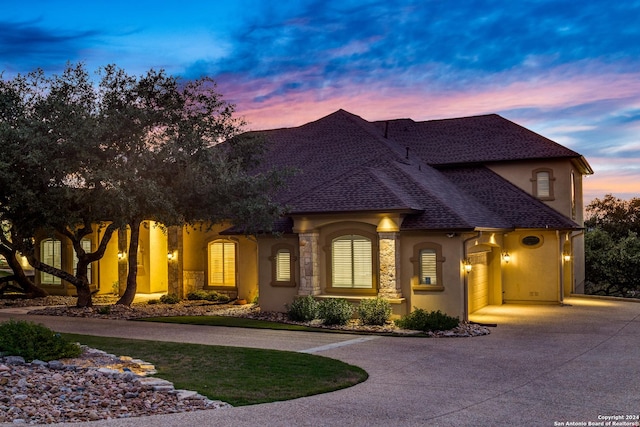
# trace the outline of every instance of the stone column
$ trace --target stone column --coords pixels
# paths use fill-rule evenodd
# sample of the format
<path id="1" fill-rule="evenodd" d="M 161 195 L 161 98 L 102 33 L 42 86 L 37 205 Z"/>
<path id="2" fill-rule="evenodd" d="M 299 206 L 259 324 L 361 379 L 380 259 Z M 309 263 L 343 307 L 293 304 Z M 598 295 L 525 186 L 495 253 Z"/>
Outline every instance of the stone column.
<path id="1" fill-rule="evenodd" d="M 379 242 L 379 283 L 378 296 L 382 298 L 401 298 L 401 291 L 398 278 L 399 274 L 400 256 L 399 258 L 398 236 L 398 232 L 378 232 Z"/>
<path id="2" fill-rule="evenodd" d="M 304 296 L 309 295 L 318 295 L 321 293 L 319 277 L 319 233 L 315 232 L 309 232 L 307 233 L 299 233 L 300 269 L 300 285 L 298 291 L 298 295 Z"/>

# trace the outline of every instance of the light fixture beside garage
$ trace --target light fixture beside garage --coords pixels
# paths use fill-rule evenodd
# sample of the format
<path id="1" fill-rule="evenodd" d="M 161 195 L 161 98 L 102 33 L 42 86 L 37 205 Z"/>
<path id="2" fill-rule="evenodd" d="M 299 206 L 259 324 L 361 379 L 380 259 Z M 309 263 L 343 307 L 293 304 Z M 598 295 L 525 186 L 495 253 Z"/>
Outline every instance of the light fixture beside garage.
<path id="1" fill-rule="evenodd" d="M 508 264 L 509 263 L 511 258 L 509 252 L 507 251 L 503 251 L 502 254 L 502 258 L 504 261 L 504 262 Z"/>
<path id="2" fill-rule="evenodd" d="M 469 258 L 465 258 L 463 261 L 464 272 L 469 273 L 472 271 L 472 264 L 470 259 Z"/>

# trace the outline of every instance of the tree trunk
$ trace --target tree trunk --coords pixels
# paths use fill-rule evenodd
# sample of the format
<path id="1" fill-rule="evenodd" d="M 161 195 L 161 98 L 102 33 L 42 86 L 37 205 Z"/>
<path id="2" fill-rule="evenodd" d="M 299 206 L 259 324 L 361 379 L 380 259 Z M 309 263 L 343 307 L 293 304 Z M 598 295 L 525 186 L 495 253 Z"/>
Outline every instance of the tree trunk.
<path id="1" fill-rule="evenodd" d="M 39 287 L 30 279 L 26 275 L 20 263 L 16 257 L 16 251 L 8 248 L 3 245 L 0 245 L 0 252 L 5 258 L 9 266 L 12 270 L 14 274 L 14 278 L 13 279 L 24 292 L 28 298 L 32 298 L 45 297 L 49 295 L 45 290 Z"/>
<path id="2" fill-rule="evenodd" d="M 135 220 L 130 225 L 130 237 L 128 259 L 128 271 L 126 287 L 125 291 L 116 304 L 119 304 L 129 306 L 131 305 L 135 297 L 137 289 L 137 259 L 139 240 L 141 221 Z"/>
<path id="3" fill-rule="evenodd" d="M 90 287 L 86 282 L 83 286 L 76 286 L 77 292 L 77 300 L 76 307 L 80 308 L 85 307 L 92 307 L 92 295 Z"/>

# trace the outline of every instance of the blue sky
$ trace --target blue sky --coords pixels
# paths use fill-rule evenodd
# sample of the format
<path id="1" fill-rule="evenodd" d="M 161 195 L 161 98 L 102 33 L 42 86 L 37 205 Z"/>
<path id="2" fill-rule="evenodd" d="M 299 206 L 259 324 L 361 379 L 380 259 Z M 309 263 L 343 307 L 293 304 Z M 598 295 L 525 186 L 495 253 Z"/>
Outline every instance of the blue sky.
<path id="1" fill-rule="evenodd" d="M 640 197 L 640 1 L 550 1 L 474 0 L 453 2 L 444 0 L 324 0 L 272 1 L 244 0 L 171 2 L 169 7 L 158 1 L 38 1 L 4 2 L 0 16 L 0 69 L 6 78 L 39 67 L 50 73 L 60 72 L 67 61 L 84 61 L 91 70 L 113 62 L 130 73 L 141 74 L 150 68 L 162 69 L 188 79 L 207 74 L 218 81 L 218 89 L 247 121 L 247 130 L 300 125 L 342 108 L 369 120 L 407 118 L 422 120 L 496 113 L 542 134 L 585 155 L 597 173 L 585 180 L 585 201 L 611 193 L 621 198 Z"/>

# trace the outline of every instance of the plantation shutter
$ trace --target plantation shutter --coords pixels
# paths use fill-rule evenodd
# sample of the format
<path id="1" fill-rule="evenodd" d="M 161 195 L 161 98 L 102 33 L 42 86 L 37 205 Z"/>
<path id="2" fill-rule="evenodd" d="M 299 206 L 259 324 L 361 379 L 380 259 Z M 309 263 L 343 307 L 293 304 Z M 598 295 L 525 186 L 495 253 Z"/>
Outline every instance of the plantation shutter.
<path id="1" fill-rule="evenodd" d="M 372 288 L 372 246 L 370 240 L 362 236 L 353 235 L 339 238 L 334 240 L 332 244 L 332 287 Z"/>
<path id="2" fill-rule="evenodd" d="M 209 284 L 215 286 L 235 286 L 236 282 L 235 278 L 236 274 L 235 243 L 231 242 L 214 242 L 209 245 Z"/>
<path id="3" fill-rule="evenodd" d="M 291 273 L 290 269 L 291 263 L 291 255 L 290 250 L 282 249 L 277 251 L 276 258 L 276 281 L 287 281 L 287 282 L 291 280 Z"/>
<path id="4" fill-rule="evenodd" d="M 435 285 L 437 284 L 436 264 L 437 264 L 436 258 L 436 254 L 435 250 L 431 249 L 425 249 L 420 251 L 420 284 Z"/>
<path id="5" fill-rule="evenodd" d="M 372 249 L 370 240 L 359 236 L 352 241 L 353 251 L 353 287 L 358 288 L 372 288 Z"/>
<path id="6" fill-rule="evenodd" d="M 55 268 L 61 269 L 61 241 L 54 239 L 47 239 L 41 242 L 41 258 L 42 262 Z M 61 284 L 62 282 L 60 278 L 47 273 L 41 272 L 41 282 L 47 284 Z"/>

